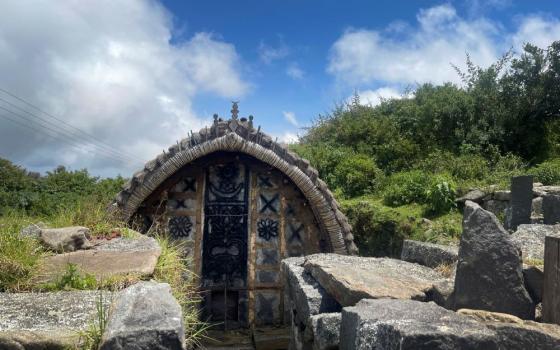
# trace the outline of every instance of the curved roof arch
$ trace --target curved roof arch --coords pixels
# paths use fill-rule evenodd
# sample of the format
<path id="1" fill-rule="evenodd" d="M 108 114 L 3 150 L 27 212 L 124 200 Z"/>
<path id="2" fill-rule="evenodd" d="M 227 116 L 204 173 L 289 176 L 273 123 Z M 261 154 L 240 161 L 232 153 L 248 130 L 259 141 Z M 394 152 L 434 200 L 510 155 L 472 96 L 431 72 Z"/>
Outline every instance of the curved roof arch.
<path id="1" fill-rule="evenodd" d="M 128 221 L 147 197 L 164 181 L 184 166 L 195 160 L 220 151 L 237 152 L 249 155 L 274 167 L 292 180 L 309 202 L 320 228 L 329 238 L 333 252 L 341 254 L 357 254 L 357 249 L 354 243 L 351 228 L 346 217 L 340 210 L 339 206 L 325 182 L 319 178 L 317 170 L 310 166 L 309 162 L 290 151 L 284 146 L 272 140 L 272 138 L 253 127 L 252 117 L 237 119 L 237 113 L 233 113 L 232 119 L 224 121 L 214 115 L 214 124 L 209 128 L 205 128 L 172 146 L 165 152 L 145 164 L 144 168 L 133 175 L 116 197 L 114 204 L 120 217 Z"/>

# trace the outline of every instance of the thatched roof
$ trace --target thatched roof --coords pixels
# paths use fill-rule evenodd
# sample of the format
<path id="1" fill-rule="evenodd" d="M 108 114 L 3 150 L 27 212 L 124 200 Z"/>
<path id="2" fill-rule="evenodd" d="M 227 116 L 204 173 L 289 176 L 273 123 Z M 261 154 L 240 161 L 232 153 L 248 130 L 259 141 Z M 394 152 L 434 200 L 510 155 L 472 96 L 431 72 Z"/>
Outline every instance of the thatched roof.
<path id="1" fill-rule="evenodd" d="M 135 173 L 116 197 L 115 204 L 117 210 L 122 219 L 129 220 L 141 204 L 160 184 L 177 171 L 194 160 L 219 151 L 237 152 L 249 155 L 277 169 L 291 179 L 308 200 L 321 229 L 330 239 L 330 244 L 334 252 L 341 254 L 354 254 L 358 252 L 354 243 L 351 228 L 345 215 L 340 211 L 339 206 L 325 182 L 319 178 L 317 170 L 310 166 L 308 161 L 291 152 L 284 146 L 276 142 L 269 136 L 254 128 L 252 116 L 238 120 L 236 106 L 234 106 L 232 119 L 224 121 L 215 116 L 213 125 L 198 132 L 170 147 L 168 152 L 163 153 L 147 163 L 143 169 Z"/>

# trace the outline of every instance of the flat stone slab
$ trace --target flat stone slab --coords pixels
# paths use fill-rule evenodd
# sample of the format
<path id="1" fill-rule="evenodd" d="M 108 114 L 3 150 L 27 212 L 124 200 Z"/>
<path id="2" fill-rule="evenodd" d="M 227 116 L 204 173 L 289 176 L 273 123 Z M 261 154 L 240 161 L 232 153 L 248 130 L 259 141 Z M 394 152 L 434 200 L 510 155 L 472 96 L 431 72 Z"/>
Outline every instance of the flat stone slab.
<path id="1" fill-rule="evenodd" d="M 73 344 L 77 341 L 79 331 L 86 329 L 97 314 L 96 306 L 99 301 L 100 291 L 69 291 L 67 292 L 33 293 L 0 293 L 0 348 L 17 349 L 14 344 L 19 344 L 25 348 L 31 348 L 48 345 L 57 346 Z M 103 291 L 103 299 L 105 306 L 109 307 L 112 293 Z"/>
<path id="2" fill-rule="evenodd" d="M 430 268 L 396 259 L 384 258 L 371 258 L 331 254 L 316 254 L 305 257 L 304 269 L 312 275 L 327 292 L 343 306 L 352 306 L 362 299 L 379 299 L 384 298 L 426 300 L 426 293 L 432 288 L 434 284 L 446 280 L 443 276 Z"/>
<path id="3" fill-rule="evenodd" d="M 510 235 L 511 239 L 516 245 L 520 247 L 522 251 L 523 259 L 529 259 L 544 260 L 544 251 L 545 237 L 548 235 L 560 235 L 560 225 L 528 224 L 524 224 L 519 226 L 515 232 Z"/>
<path id="4" fill-rule="evenodd" d="M 494 332 L 478 322 L 474 320 L 438 306 L 431 302 L 427 303 L 411 300 L 402 300 L 381 299 L 377 300 L 363 300 L 353 307 L 345 307 L 342 312 L 342 318 L 340 336 L 340 350 L 349 350 L 381 349 L 386 350 L 413 350 L 491 349 L 498 349 Z"/>
<path id="5" fill-rule="evenodd" d="M 99 280 L 108 278 L 117 275 L 133 275 L 148 276 L 153 274 L 158 259 L 161 253 L 161 249 L 155 239 L 150 237 L 142 237 L 138 239 L 117 238 L 95 246 L 93 249 L 49 256 L 45 257 L 41 262 L 41 269 L 34 283 L 45 283 L 53 280 L 65 272 L 68 264 L 75 264 L 81 272 L 92 274 Z"/>
<path id="6" fill-rule="evenodd" d="M 458 247 L 456 246 L 443 245 L 411 240 L 404 240 L 401 255 L 401 260 L 419 264 L 433 268 L 443 264 L 450 265 L 458 261 Z"/>

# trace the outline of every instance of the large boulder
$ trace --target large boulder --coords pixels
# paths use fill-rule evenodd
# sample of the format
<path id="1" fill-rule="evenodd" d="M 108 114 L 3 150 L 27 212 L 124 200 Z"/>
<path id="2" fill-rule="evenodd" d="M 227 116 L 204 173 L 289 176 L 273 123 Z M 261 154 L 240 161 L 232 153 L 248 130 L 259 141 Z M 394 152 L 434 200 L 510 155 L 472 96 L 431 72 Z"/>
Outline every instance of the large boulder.
<path id="1" fill-rule="evenodd" d="M 405 299 L 426 300 L 426 294 L 435 283 L 446 279 L 441 275 L 430 268 L 396 259 L 382 258 L 371 258 L 330 254 L 316 254 L 305 257 L 304 269 L 313 276 L 325 290 L 343 306 L 355 305 L 359 300 L 367 298 L 372 299 L 384 298 Z"/>
<path id="2" fill-rule="evenodd" d="M 548 235 L 560 235 L 560 225 L 529 224 L 524 225 L 520 225 L 516 231 L 511 234 L 511 240 L 520 247 L 522 252 L 522 256 L 524 260 L 544 260 L 544 249 L 545 237 Z"/>
<path id="3" fill-rule="evenodd" d="M 465 203 L 463 223 L 463 232 L 461 238 L 459 250 L 459 258 L 456 273 L 454 289 L 454 304 L 456 309 L 465 308 L 486 310 L 512 314 L 524 319 L 532 319 L 534 315 L 534 305 L 524 285 L 520 250 L 502 227 L 495 215 L 483 209 L 476 203 L 469 201 Z"/>
<path id="4" fill-rule="evenodd" d="M 461 197 L 456 199 L 456 203 L 457 203 L 461 206 L 463 206 L 466 201 L 473 201 L 478 203 L 482 203 L 484 198 L 485 198 L 489 195 L 488 194 L 479 189 L 473 189 Z"/>
<path id="5" fill-rule="evenodd" d="M 20 234 L 21 237 L 26 237 L 39 238 L 41 233 L 41 230 L 47 228 L 46 224 L 42 222 L 36 222 L 38 223 L 33 223 L 21 229 Z"/>
<path id="6" fill-rule="evenodd" d="M 94 275 L 99 280 L 107 279 L 117 275 L 127 275 L 148 276 L 152 275 L 157 264 L 158 259 L 161 253 L 161 248 L 154 238 L 145 236 L 133 239 L 127 238 L 119 238 L 104 242 L 89 250 L 81 250 L 74 252 L 43 257 L 40 264 L 40 271 L 34 281 L 36 283 L 44 283 L 52 281 L 64 274 L 67 268 L 68 264 L 75 264 L 80 272 Z"/>
<path id="7" fill-rule="evenodd" d="M 120 293 L 112 306 L 99 350 L 126 349 L 134 350 L 165 349 L 183 350 L 185 342 L 184 329 L 181 307 L 172 295 L 170 286 L 166 283 L 146 282 L 141 282 L 127 288 Z"/>
<path id="8" fill-rule="evenodd" d="M 342 312 L 342 317 L 340 335 L 340 350 L 364 350 L 368 349 L 385 350 L 413 350 L 493 349 L 498 349 L 496 342 L 495 333 L 476 321 L 440 307 L 433 303 L 428 303 L 410 300 L 378 299 L 380 300 L 363 300 L 353 307 L 345 307 Z"/>
<path id="9" fill-rule="evenodd" d="M 315 315 L 310 318 L 310 327 L 308 328 L 312 338 L 314 339 L 313 346 L 313 350 L 335 350 L 339 348 L 340 334 L 340 326 L 342 317 L 341 313 L 322 313 L 324 314 Z"/>
<path id="10" fill-rule="evenodd" d="M 69 227 L 49 229 L 41 229 L 39 239 L 49 249 L 58 253 L 71 252 L 82 249 L 87 249 L 91 248 L 91 244 L 89 241 L 90 231 L 87 227 L 76 226 L 74 227 Z"/>
<path id="11" fill-rule="evenodd" d="M 404 240 L 401 255 L 401 260 L 419 264 L 434 268 L 440 265 L 445 264 L 450 265 L 456 263 L 458 256 L 458 249 L 456 246 L 452 246 L 436 244 L 411 240 Z"/>
<path id="12" fill-rule="evenodd" d="M 35 293 L 0 293 L 0 349 L 10 350 L 33 349 L 62 349 L 73 348 L 79 345 L 80 338 L 79 333 L 87 329 L 90 324 L 97 316 L 97 306 L 101 301 L 106 308 L 108 308 L 112 293 L 104 291 L 102 296 L 99 291 L 78 291 L 72 292 L 67 291 L 63 292 Z"/>

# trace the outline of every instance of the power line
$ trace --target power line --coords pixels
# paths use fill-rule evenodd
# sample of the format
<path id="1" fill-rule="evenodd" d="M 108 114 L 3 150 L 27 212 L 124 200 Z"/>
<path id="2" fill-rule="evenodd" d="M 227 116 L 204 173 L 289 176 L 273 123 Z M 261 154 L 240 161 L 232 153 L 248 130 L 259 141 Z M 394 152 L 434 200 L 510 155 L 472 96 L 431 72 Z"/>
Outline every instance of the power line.
<path id="1" fill-rule="evenodd" d="M 0 88 L 0 92 L 1 92 L 19 101 L 45 115 L 53 119 L 71 129 L 75 131 L 65 131 L 69 133 L 75 134 L 76 132 L 89 139 L 88 142 L 93 144 L 100 148 L 103 148 L 112 153 L 118 154 L 124 157 L 132 160 L 143 161 L 133 155 L 120 151 L 115 150 L 111 145 L 99 139 L 95 136 L 74 126 L 55 116 L 49 113 L 44 111 L 35 105 L 27 101 L 4 89 Z M 0 100 L 17 109 L 36 118 L 40 119 L 50 124 L 55 124 L 49 121 L 26 110 L 0 97 Z M 58 125 L 55 126 L 59 127 Z"/>
<path id="2" fill-rule="evenodd" d="M 56 129 L 53 129 L 51 124 L 44 125 L 40 123 L 35 120 L 28 117 L 14 112 L 0 105 L 0 109 L 5 111 L 9 113 L 13 116 L 15 116 L 25 120 L 29 122 L 33 125 L 35 125 L 42 129 L 45 129 L 50 131 L 57 135 L 59 139 L 65 140 L 69 139 L 75 144 L 79 146 L 84 146 L 81 139 L 73 135 L 69 134 L 65 134 Z M 97 151 L 107 157 L 109 157 L 119 161 L 129 162 L 133 160 L 125 158 L 124 157 L 107 151 L 103 149 L 97 149 Z M 42 131 L 35 128 L 32 129 L 36 130 L 42 133 Z M 93 148 L 97 145 L 92 144 Z M 85 144 L 86 146 L 89 144 Z"/>

